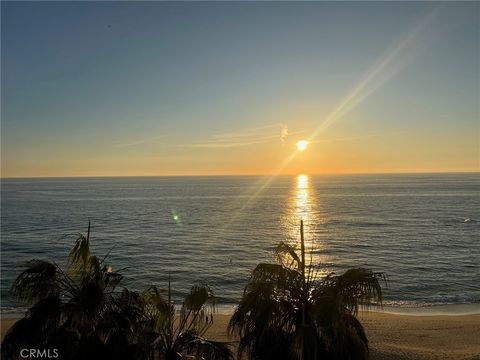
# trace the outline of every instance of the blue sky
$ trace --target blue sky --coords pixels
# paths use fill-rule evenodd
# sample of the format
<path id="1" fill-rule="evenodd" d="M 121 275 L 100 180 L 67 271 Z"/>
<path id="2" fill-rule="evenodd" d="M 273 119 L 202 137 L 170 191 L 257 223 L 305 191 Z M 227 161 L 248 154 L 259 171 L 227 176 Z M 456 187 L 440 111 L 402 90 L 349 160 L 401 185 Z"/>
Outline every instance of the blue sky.
<path id="1" fill-rule="evenodd" d="M 348 2 L 334 3 L 295 3 L 35 2 L 2 2 L 2 176 L 171 175 L 271 173 L 292 153 L 296 141 L 306 137 L 311 143 L 307 152 L 281 169 L 284 173 L 313 172 L 479 171 L 479 3 Z M 345 99 L 350 99 L 346 111 L 335 116 L 331 115 Z"/>

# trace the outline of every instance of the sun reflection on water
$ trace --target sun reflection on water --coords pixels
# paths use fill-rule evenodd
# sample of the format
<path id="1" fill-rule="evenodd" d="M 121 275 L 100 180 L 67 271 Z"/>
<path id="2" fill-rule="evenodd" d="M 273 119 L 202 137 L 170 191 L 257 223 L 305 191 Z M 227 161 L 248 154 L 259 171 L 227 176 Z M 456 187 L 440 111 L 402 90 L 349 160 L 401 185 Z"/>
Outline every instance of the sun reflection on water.
<path id="1" fill-rule="evenodd" d="M 297 222 L 300 220 L 304 220 L 305 224 L 309 222 L 311 210 L 311 204 L 309 184 L 309 179 L 307 175 L 302 174 L 297 176 L 296 196 L 295 207 L 295 211 Z"/>
<path id="2" fill-rule="evenodd" d="M 315 196 L 313 187 L 311 181 L 311 177 L 305 174 L 297 175 L 293 182 L 285 212 L 283 224 L 288 241 L 299 249 L 300 247 L 300 220 L 304 221 L 305 245 L 307 256 L 307 264 L 311 260 L 315 264 L 321 263 L 324 259 L 320 252 L 322 246 L 320 241 L 317 237 L 319 234 L 315 230 L 322 222 L 319 216 L 319 205 L 318 200 Z M 322 275 L 324 271 L 321 270 L 317 275 Z"/>
<path id="3" fill-rule="evenodd" d="M 292 243 L 297 243 L 299 240 L 300 232 L 299 230 L 300 220 L 303 220 L 305 225 L 306 245 L 311 246 L 311 236 L 310 231 L 314 216 L 315 208 L 315 200 L 313 194 L 313 190 L 311 187 L 309 175 L 301 174 L 296 177 L 294 182 L 293 182 L 283 221 L 287 236 Z"/>

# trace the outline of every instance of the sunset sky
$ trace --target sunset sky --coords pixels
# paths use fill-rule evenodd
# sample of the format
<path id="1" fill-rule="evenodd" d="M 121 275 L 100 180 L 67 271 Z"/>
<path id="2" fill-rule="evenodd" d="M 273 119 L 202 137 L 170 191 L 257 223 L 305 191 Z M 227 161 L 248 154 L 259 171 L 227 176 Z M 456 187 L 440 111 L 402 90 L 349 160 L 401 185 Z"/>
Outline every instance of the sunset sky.
<path id="1" fill-rule="evenodd" d="M 480 3 L 396 3 L 383 2 L 273 3 L 47 2 L 2 2 L 2 129 L 2 177 L 261 174 L 480 171 L 479 83 Z M 310 141 L 307 150 L 298 153 L 295 144 L 302 139 Z"/>

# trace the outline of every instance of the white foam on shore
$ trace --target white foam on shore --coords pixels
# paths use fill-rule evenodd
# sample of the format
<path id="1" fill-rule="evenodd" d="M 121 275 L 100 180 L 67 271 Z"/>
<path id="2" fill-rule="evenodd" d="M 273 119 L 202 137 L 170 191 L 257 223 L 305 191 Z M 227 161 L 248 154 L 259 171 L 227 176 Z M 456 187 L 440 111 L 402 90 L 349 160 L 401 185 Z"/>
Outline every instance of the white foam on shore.
<path id="1" fill-rule="evenodd" d="M 436 305 L 420 307 L 402 307 L 384 306 L 383 309 L 374 311 L 381 312 L 391 314 L 403 315 L 418 316 L 429 316 L 446 315 L 450 316 L 463 315 L 469 315 L 480 314 L 480 303 L 474 304 L 458 304 Z"/>
<path id="2" fill-rule="evenodd" d="M 373 312 L 401 315 L 418 316 L 430 316 L 445 315 L 449 316 L 468 315 L 480 314 L 480 303 L 473 304 L 452 304 L 436 305 L 416 307 L 405 307 L 385 306 L 382 308 L 374 308 L 370 310 Z M 231 315 L 235 311 L 236 305 L 230 304 L 219 304 L 216 308 L 216 314 Z"/>
<path id="3" fill-rule="evenodd" d="M 405 307 L 385 306 L 382 308 L 375 308 L 370 311 L 373 312 L 398 315 L 419 316 L 433 316 L 444 315 L 448 316 L 469 315 L 473 315 L 480 314 L 480 303 L 476 303 L 474 304 L 456 304 L 436 305 L 417 307 Z M 217 304 L 216 306 L 215 313 L 222 315 L 233 315 L 237 305 L 233 304 Z M 8 312 L 2 309 L 1 314 L 1 318 L 6 319 L 14 319 L 21 318 L 26 314 L 17 308 L 16 311 L 11 311 L 15 308 L 10 308 Z"/>

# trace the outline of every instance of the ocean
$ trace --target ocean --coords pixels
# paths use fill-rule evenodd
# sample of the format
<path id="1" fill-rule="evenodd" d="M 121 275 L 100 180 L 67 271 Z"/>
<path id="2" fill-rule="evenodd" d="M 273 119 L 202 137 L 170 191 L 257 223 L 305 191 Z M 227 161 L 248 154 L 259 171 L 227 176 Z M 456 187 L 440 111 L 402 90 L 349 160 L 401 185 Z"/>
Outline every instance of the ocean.
<path id="1" fill-rule="evenodd" d="M 299 245 L 299 222 L 304 219 L 306 243 L 314 262 L 321 265 L 322 274 L 339 273 L 351 267 L 367 267 L 384 274 L 389 278 L 384 291 L 385 305 L 400 308 L 418 308 L 449 304 L 480 304 L 480 173 L 464 174 L 427 174 L 312 176 L 308 175 L 269 177 L 242 176 L 194 177 L 59 178 L 39 179 L 3 179 L 1 186 L 1 304 L 3 313 L 18 312 L 22 306 L 9 296 L 9 288 L 27 260 L 34 258 L 54 260 L 62 265 L 76 237 L 66 235 L 86 231 L 89 219 L 92 225 L 91 239 L 94 253 L 100 257 L 109 253 L 107 263 L 124 275 L 124 285 L 140 291 L 152 283 L 166 289 L 170 277 L 176 302 L 197 282 L 211 285 L 220 305 L 230 309 L 240 298 L 249 273 L 259 262 L 274 261 L 273 249 L 280 240 Z"/>

